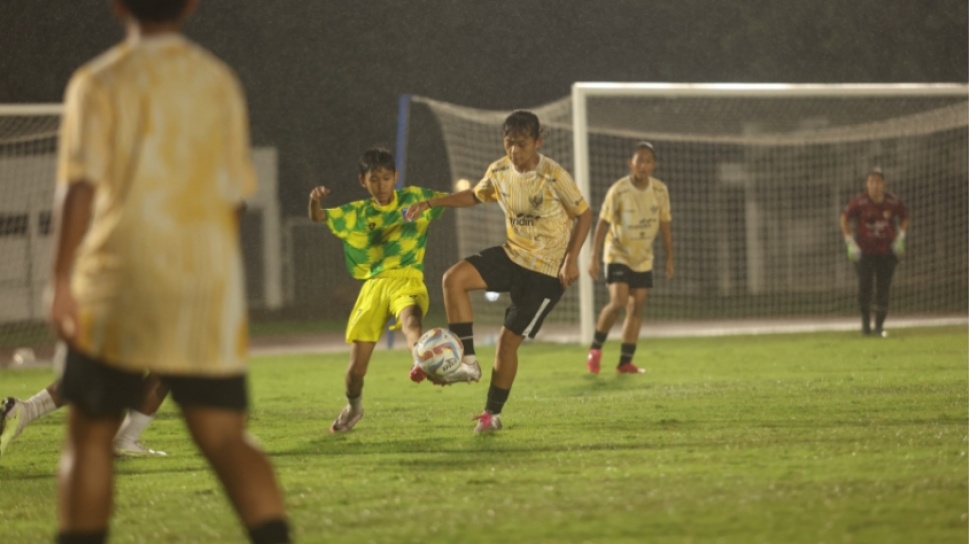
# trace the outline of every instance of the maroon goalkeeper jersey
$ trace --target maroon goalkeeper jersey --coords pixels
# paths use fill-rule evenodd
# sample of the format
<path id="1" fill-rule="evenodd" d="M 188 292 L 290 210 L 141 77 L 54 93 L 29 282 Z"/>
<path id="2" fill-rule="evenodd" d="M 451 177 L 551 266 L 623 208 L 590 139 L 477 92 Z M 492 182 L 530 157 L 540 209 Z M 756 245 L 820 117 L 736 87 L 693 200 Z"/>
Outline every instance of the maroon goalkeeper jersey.
<path id="1" fill-rule="evenodd" d="M 891 253 L 891 245 L 895 238 L 899 223 L 909 216 L 905 204 L 894 194 L 885 191 L 883 202 L 876 203 L 864 192 L 853 198 L 844 209 L 843 213 L 849 221 L 855 221 L 854 236 L 856 241 L 864 254 L 870 254 L 883 255 Z"/>

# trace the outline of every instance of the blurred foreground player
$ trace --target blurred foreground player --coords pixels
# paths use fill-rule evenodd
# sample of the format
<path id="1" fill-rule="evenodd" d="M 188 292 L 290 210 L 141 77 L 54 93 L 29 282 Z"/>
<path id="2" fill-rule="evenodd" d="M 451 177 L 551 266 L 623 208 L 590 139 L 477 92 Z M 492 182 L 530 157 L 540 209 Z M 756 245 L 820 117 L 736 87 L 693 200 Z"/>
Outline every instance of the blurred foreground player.
<path id="1" fill-rule="evenodd" d="M 142 383 L 143 396 L 141 401 L 135 408 L 129 409 L 114 440 L 113 446 L 116 456 L 123 457 L 166 456 L 165 452 L 145 447 L 140 440 L 141 434 L 148 427 L 168 393 L 168 389 L 163 380 L 155 373 L 147 373 Z M 4 455 L 11 442 L 20 435 L 31 422 L 62 407 L 66 402 L 61 393 L 61 380 L 58 379 L 26 400 L 8 397 L 0 401 L 0 456 Z"/>
<path id="2" fill-rule="evenodd" d="M 127 29 L 127 38 L 75 72 L 68 85 L 61 129 L 55 209 L 57 238 L 50 323 L 68 346 L 62 384 L 69 407 L 68 434 L 59 469 L 59 543 L 103 543 L 107 538 L 113 493 L 113 440 L 125 410 L 139 401 L 144 370 L 156 371 L 166 381 L 193 438 L 216 473 L 253 543 L 290 543 L 282 497 L 267 459 L 243 431 L 248 403 L 246 358 L 248 331 L 239 231 L 244 199 L 255 191 L 244 96 L 236 77 L 227 66 L 178 32 L 195 7 L 194 0 L 114 0 L 113 7 Z"/>

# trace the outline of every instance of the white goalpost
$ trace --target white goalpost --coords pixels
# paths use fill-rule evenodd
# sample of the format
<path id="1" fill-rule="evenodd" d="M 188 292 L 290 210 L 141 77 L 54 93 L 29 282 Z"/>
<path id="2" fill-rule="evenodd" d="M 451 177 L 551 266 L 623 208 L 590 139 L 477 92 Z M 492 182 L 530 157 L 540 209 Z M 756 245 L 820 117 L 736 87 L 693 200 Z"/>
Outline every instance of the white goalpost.
<path id="1" fill-rule="evenodd" d="M 887 189 L 903 197 L 912 217 L 907 250 L 895 277 L 889 316 L 959 316 L 967 318 L 968 87 L 948 84 L 702 84 L 576 82 L 569 97 L 532 108 L 544 125 L 543 153 L 570 169 L 596 215 L 609 185 L 627 173 L 627 161 L 637 140 L 653 142 L 659 159 L 654 176 L 666 182 L 671 192 L 676 274 L 672 282 L 655 273 L 645 318 L 646 336 L 652 322 L 779 322 L 790 318 L 819 322 L 857 318 L 855 271 L 845 257 L 837 220 L 848 198 L 862 191 L 867 170 L 878 165 L 887 175 Z M 453 180 L 478 181 L 490 161 L 502 156 L 500 124 L 509 111 L 489 111 L 414 96 L 412 101 L 428 106 L 441 128 Z M 548 321 L 570 331 L 559 339 L 590 341 L 598 311 L 608 298 L 604 284 L 592 282 L 586 272 L 588 243 L 582 256 L 580 288 L 568 290 Z M 458 259 L 503 240 L 504 228 L 501 214 L 485 206 L 457 211 Z M 501 320 L 501 306 L 475 301 L 476 320 Z M 664 262 L 662 244 L 656 243 L 657 262 Z"/>

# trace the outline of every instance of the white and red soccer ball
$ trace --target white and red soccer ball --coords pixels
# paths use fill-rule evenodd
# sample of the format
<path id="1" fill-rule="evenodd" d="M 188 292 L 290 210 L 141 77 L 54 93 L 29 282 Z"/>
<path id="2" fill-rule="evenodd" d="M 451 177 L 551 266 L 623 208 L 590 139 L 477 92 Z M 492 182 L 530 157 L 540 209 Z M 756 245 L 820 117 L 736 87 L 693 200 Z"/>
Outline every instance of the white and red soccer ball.
<path id="1" fill-rule="evenodd" d="M 463 346 L 461 340 L 450 331 L 442 328 L 432 328 L 425 332 L 419 339 L 413 349 L 413 360 L 427 375 L 444 378 L 459 368 L 463 357 Z"/>

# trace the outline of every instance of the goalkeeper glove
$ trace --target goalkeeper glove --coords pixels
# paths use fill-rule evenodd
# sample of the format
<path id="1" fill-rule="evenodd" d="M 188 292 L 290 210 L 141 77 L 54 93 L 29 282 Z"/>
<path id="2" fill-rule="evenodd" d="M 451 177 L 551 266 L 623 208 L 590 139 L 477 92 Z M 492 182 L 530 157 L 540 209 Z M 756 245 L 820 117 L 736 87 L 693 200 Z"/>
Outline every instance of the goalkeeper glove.
<path id="1" fill-rule="evenodd" d="M 851 262 L 858 262 L 861 257 L 861 249 L 851 235 L 846 235 L 845 240 L 847 252 L 847 256 Z"/>
<path id="2" fill-rule="evenodd" d="M 892 250 L 895 255 L 900 256 L 904 254 L 905 248 L 905 236 L 906 232 L 904 230 L 900 230 L 897 235 L 892 245 Z"/>

